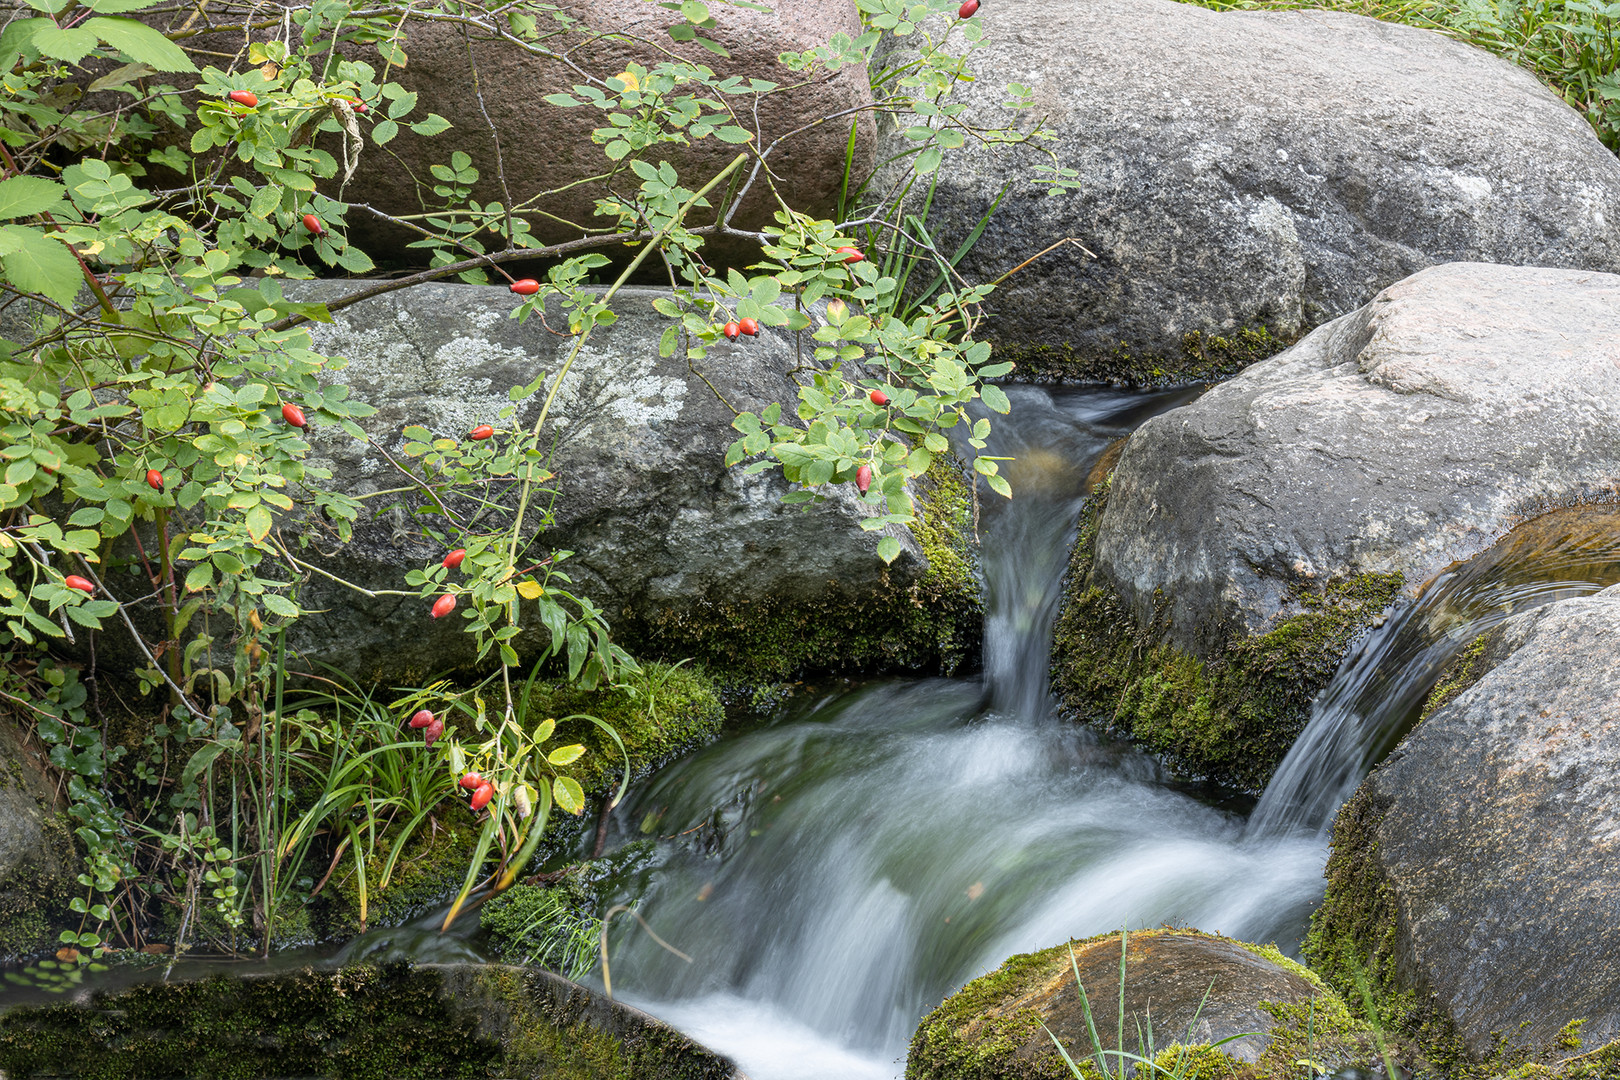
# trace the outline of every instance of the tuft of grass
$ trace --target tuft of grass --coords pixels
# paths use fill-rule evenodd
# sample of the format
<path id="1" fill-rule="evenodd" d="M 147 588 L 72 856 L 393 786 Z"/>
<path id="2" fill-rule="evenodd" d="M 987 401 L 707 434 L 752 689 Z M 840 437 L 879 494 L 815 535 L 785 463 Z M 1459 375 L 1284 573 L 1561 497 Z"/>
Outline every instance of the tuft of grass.
<path id="1" fill-rule="evenodd" d="M 1335 10 L 1437 31 L 1504 57 L 1530 71 L 1585 117 L 1606 147 L 1620 155 L 1620 5 L 1604 0 L 1183 0 L 1216 10 Z"/>

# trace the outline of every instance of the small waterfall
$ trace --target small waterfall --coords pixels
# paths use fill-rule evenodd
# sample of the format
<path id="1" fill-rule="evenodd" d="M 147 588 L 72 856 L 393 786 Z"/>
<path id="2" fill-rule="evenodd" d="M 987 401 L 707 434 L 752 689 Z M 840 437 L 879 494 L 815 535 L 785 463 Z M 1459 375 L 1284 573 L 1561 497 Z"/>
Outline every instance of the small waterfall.
<path id="1" fill-rule="evenodd" d="M 1012 418 L 999 420 L 992 452 L 1009 455 L 1015 500 L 985 497 L 983 558 L 988 589 L 984 680 L 889 680 L 807 694 L 763 727 L 727 739 L 663 771 L 616 815 L 631 840 L 654 837 L 653 854 L 619 891 L 658 933 L 694 959 L 690 964 L 658 947 L 628 919 L 615 922 L 611 940 L 615 992 L 733 1057 L 754 1080 L 899 1076 L 907 1043 L 921 1016 L 956 988 L 1013 955 L 1079 935 L 1172 921 L 1292 947 L 1319 895 L 1324 848 L 1315 838 L 1245 842 L 1243 819 L 1192 798 L 1146 756 L 1081 726 L 1055 722 L 1046 684 L 1050 633 L 1077 511 L 1092 466 L 1120 436 L 1187 395 L 1068 394 L 1014 386 Z"/>
<path id="2" fill-rule="evenodd" d="M 1589 594 L 1620 580 L 1620 507 L 1600 506 L 1557 511 L 1519 526 L 1481 556 L 1446 570 L 1427 585 L 1417 600 L 1400 603 L 1381 626 L 1365 638 L 1318 697 L 1309 722 L 1275 773 L 1250 821 L 1250 834 L 1261 836 L 1306 833 L 1326 835 L 1337 812 L 1373 766 L 1408 732 L 1445 667 L 1469 644 L 1513 614 L 1562 599 Z"/>

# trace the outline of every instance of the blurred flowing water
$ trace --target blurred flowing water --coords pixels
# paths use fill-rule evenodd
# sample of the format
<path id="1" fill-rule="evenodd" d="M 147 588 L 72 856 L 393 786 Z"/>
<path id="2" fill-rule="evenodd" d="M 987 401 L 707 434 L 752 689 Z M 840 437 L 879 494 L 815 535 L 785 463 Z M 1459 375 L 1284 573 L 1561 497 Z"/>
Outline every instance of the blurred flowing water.
<path id="1" fill-rule="evenodd" d="M 614 992 L 734 1058 L 754 1080 L 900 1076 L 907 1042 L 922 1016 L 956 988 L 1016 953 L 1111 929 L 1172 921 L 1294 949 L 1320 892 L 1324 847 L 1317 838 L 1246 839 L 1244 817 L 1194 797 L 1141 753 L 1056 718 L 1046 685 L 1050 636 L 1078 511 L 1093 468 L 1114 443 L 1147 417 L 1188 399 L 1188 393 L 1150 395 L 1013 388 L 1013 416 L 999 419 L 990 452 L 1017 458 L 1005 464 L 1016 494 L 1010 503 L 989 495 L 983 505 L 983 561 L 988 590 L 983 679 L 889 680 L 804 693 L 769 724 L 721 742 L 664 771 L 619 811 L 625 840 L 657 836 L 656 850 L 621 891 L 659 935 L 693 958 L 690 964 L 664 950 L 623 915 L 613 924 L 611 955 Z"/>
<path id="2" fill-rule="evenodd" d="M 1250 820 L 1253 835 L 1327 835 L 1337 811 L 1374 765 L 1390 752 L 1417 720 L 1423 703 L 1448 663 L 1477 638 L 1514 614 L 1562 599 L 1586 595 L 1620 581 L 1620 506 L 1589 506 L 1556 511 L 1518 526 L 1488 551 L 1471 560 L 1454 565 L 1429 582 L 1416 600 L 1401 603 L 1344 663 L 1315 703 L 1310 721 L 1278 769 Z"/>

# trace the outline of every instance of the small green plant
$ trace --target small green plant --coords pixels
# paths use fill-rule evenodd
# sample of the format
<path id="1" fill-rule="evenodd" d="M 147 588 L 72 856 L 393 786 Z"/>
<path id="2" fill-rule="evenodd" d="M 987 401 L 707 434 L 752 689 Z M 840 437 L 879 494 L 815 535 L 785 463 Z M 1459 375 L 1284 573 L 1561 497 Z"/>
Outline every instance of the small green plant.
<path id="1" fill-rule="evenodd" d="M 1166 1080 L 1185 1080 L 1198 1057 L 1193 1050 L 1196 1026 L 1215 984 L 1211 981 L 1182 1038 L 1164 1049 L 1176 1051 L 1169 1065 L 1159 1060 L 1162 1054 L 1157 1045 L 1151 1015 L 1136 1019 L 1137 1053 L 1125 1051 L 1125 998 L 1128 940 L 1128 927 L 1122 927 L 1118 985 L 1116 1049 L 1106 1049 L 1096 1027 L 1087 992 L 1082 982 L 1072 942 L 1069 948 L 1080 1003 L 1091 1047 L 1090 1060 L 1103 1080 L 1127 1080 L 1145 1069 L 1150 1077 L 1156 1074 Z M 1096 1080 L 1087 1076 L 1058 1038 L 1043 1022 L 1041 1026 L 1052 1040 L 1063 1060 L 1077 1080 Z M 1208 1045 L 1212 1050 L 1255 1033 L 1244 1032 L 1228 1036 Z M 1109 1058 L 1117 1058 L 1117 1065 L 1110 1065 Z"/>
<path id="2" fill-rule="evenodd" d="M 570 896 L 565 883 L 556 887 L 517 886 L 488 903 L 480 912 L 480 924 L 504 959 L 522 964 L 544 966 L 577 980 L 595 967 L 602 926 L 600 919 L 584 911 L 584 897 Z"/>

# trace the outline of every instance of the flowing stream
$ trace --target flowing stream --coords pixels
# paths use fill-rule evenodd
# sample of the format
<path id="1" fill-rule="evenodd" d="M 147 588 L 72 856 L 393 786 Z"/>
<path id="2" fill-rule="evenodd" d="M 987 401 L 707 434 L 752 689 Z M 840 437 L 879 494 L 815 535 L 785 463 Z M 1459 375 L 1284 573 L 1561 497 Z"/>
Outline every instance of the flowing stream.
<path id="1" fill-rule="evenodd" d="M 1149 396 L 1014 387 L 1012 418 L 999 421 L 992 452 L 1007 455 L 1016 498 L 983 507 L 983 558 L 989 598 L 983 679 L 889 680 L 808 692 L 768 725 L 725 740 L 664 771 L 617 815 L 631 840 L 644 833 L 660 838 L 655 852 L 624 890 L 654 931 L 693 959 L 674 957 L 622 915 L 611 933 L 614 991 L 733 1058 L 754 1079 L 900 1076 L 908 1040 L 922 1015 L 955 989 L 1013 954 L 1116 928 L 1175 922 L 1294 949 L 1320 892 L 1324 845 L 1317 837 L 1246 839 L 1244 817 L 1195 798 L 1146 756 L 1055 717 L 1046 684 L 1050 635 L 1077 514 L 1092 468 L 1115 441 L 1148 416 L 1186 400 L 1187 393 Z"/>
<path id="2" fill-rule="evenodd" d="M 625 914 L 611 924 L 613 990 L 735 1059 L 754 1080 L 898 1077 L 917 1021 L 952 991 L 1011 956 L 1083 935 L 1171 922 L 1296 950 L 1320 891 L 1327 832 L 1338 806 L 1409 728 L 1447 662 L 1511 613 L 1620 582 L 1620 507 L 1565 510 L 1525 523 L 1480 557 L 1448 569 L 1362 640 L 1318 699 L 1310 722 L 1251 815 L 1246 802 L 1182 784 L 1139 751 L 1056 717 L 1047 684 L 1050 637 L 1078 511 L 1088 487 L 1109 468 L 1122 438 L 1145 419 L 1193 396 L 1009 387 L 1014 413 L 998 423 L 990 451 L 1002 456 L 1017 497 L 983 504 L 982 557 L 988 597 L 982 678 L 836 681 L 800 688 L 769 722 L 733 735 L 666 769 L 630 797 L 614 818 L 614 843 L 641 845 L 615 889 L 649 927 L 691 960 L 672 954 Z M 453 938 L 437 934 L 438 913 L 405 927 L 371 932 L 341 949 L 283 953 L 269 967 L 373 959 L 480 960 L 470 919 Z M 0 1007 L 76 986 L 43 965 L 0 982 Z M 83 980 L 109 988 L 155 975 L 117 969 Z M 186 961 L 171 976 L 210 974 L 220 966 Z"/>

